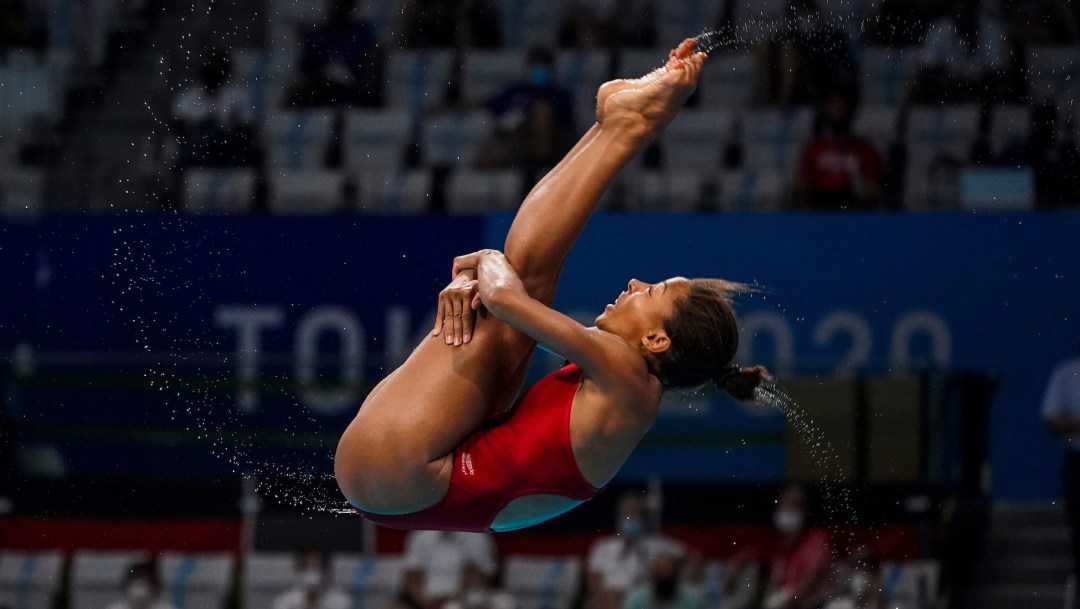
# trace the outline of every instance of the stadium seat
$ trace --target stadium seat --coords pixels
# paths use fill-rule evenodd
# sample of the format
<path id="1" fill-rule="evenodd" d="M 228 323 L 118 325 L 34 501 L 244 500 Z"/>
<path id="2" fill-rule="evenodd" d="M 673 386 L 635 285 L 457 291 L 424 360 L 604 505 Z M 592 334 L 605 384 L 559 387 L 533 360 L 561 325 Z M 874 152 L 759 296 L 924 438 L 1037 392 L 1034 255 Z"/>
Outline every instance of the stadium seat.
<path id="1" fill-rule="evenodd" d="M 886 155 L 892 145 L 897 141 L 898 131 L 899 109 L 892 106 L 861 106 L 856 112 L 852 126 L 854 134 L 871 142 L 880 154 Z"/>
<path id="2" fill-rule="evenodd" d="M 862 103 L 869 105 L 897 106 L 906 100 L 909 86 L 918 71 L 919 65 L 917 48 L 906 48 L 870 47 L 863 50 L 861 65 L 861 79 L 860 83 Z"/>
<path id="3" fill-rule="evenodd" d="M 522 172 L 515 170 L 476 170 L 460 169 L 453 172 L 447 183 L 446 192 L 447 207 L 450 212 L 464 214 L 516 209 L 521 202 L 524 178 Z"/>
<path id="4" fill-rule="evenodd" d="M 503 0 L 499 5 L 502 22 L 502 35 L 504 47 L 512 49 L 524 50 L 537 46 L 553 49 L 558 45 L 559 29 L 561 18 L 562 3 L 548 0 Z"/>
<path id="5" fill-rule="evenodd" d="M 937 597 L 940 579 L 940 566 L 938 562 L 933 560 L 915 560 L 901 563 L 884 563 L 881 568 L 881 577 L 884 595 L 887 603 L 915 607 L 926 606 Z"/>
<path id="6" fill-rule="evenodd" d="M 428 212 L 431 207 L 431 196 L 433 185 L 433 177 L 429 170 L 412 170 L 410 171 L 382 172 L 375 171 L 362 173 L 356 176 L 359 195 L 357 206 L 358 211 L 366 213 L 417 214 Z"/>
<path id="7" fill-rule="evenodd" d="M 723 7 L 722 3 L 714 0 L 664 0 L 656 4 L 656 17 L 658 24 L 659 43 L 663 46 L 674 46 L 686 38 L 695 36 L 705 30 L 714 27 L 719 20 L 720 12 Z"/>
<path id="8" fill-rule="evenodd" d="M 71 593 L 70 609 L 100 609 L 119 599 L 123 593 L 122 585 L 131 567 L 137 563 L 148 560 L 151 556 L 145 552 L 113 552 L 79 551 L 73 554 L 70 579 Z"/>
<path id="9" fill-rule="evenodd" d="M 0 606 L 23 609 L 52 609 L 54 598 L 61 584 L 63 564 L 63 555 L 58 552 L 5 552 L 0 553 Z"/>
<path id="10" fill-rule="evenodd" d="M 748 169 L 723 172 L 718 188 L 721 208 L 725 211 L 776 211 L 779 207 L 782 199 L 786 199 L 790 191 L 790 184 L 776 172 Z"/>
<path id="11" fill-rule="evenodd" d="M 11 167 L 0 174 L 0 215 L 13 216 L 35 216 L 42 210 L 45 182 L 45 171 L 38 169 L 32 169 L 17 167 Z"/>
<path id="12" fill-rule="evenodd" d="M 296 579 L 296 559 L 292 553 L 280 552 L 271 553 L 265 552 L 253 552 L 246 557 L 243 564 L 243 589 L 241 597 L 243 601 L 243 609 L 264 609 L 272 607 L 273 600 L 292 586 Z"/>
<path id="13" fill-rule="evenodd" d="M 743 108 L 749 106 L 755 98 L 758 84 L 755 80 L 755 69 L 753 56 L 747 53 L 730 53 L 718 52 L 711 56 L 702 71 L 700 82 L 700 107 L 704 109 Z"/>
<path id="14" fill-rule="evenodd" d="M 245 212 L 251 210 L 257 178 L 255 169 L 223 169 L 189 168 L 183 172 L 182 201 L 183 210 L 190 213 Z"/>
<path id="15" fill-rule="evenodd" d="M 446 113 L 432 117 L 425 121 L 422 128 L 422 150 L 423 164 L 430 167 L 438 166 L 471 165 L 478 149 L 494 135 L 493 126 L 488 114 L 483 111 Z"/>
<path id="16" fill-rule="evenodd" d="M 958 105 L 956 106 L 919 106 L 912 109 L 909 117 L 906 136 L 909 158 L 913 157 L 915 152 L 935 151 L 947 154 L 963 162 L 970 159 L 973 146 L 979 134 L 980 111 L 978 107 L 973 105 Z"/>
<path id="17" fill-rule="evenodd" d="M 1029 50 L 1027 61 L 1027 79 L 1031 101 L 1038 103 L 1048 100 L 1074 100 L 1080 92 L 1080 49 L 1074 46 L 1035 46 Z"/>
<path id="18" fill-rule="evenodd" d="M 960 205 L 963 209 L 975 211 L 1033 211 L 1036 197 L 1036 180 L 1034 170 L 1030 167 L 992 167 L 988 168 L 967 168 L 962 171 L 959 177 Z"/>
<path id="19" fill-rule="evenodd" d="M 381 609 L 389 605 L 400 591 L 403 581 L 405 568 L 404 559 L 396 557 L 366 558 L 357 555 L 341 554 L 332 557 L 330 564 L 331 581 L 351 595 L 353 609 Z"/>
<path id="20" fill-rule="evenodd" d="M 951 209 L 960 205 L 959 180 L 960 168 L 971 159 L 973 148 L 979 133 L 980 112 L 977 106 L 923 106 L 912 108 L 909 117 L 906 136 L 907 164 L 905 170 L 903 200 L 905 208 L 910 210 Z"/>
<path id="21" fill-rule="evenodd" d="M 704 176 L 701 172 L 683 169 L 673 170 L 664 171 L 639 171 L 627 176 L 627 185 L 625 205 L 626 210 L 652 212 L 690 212 L 699 211 L 703 201 Z"/>
<path id="22" fill-rule="evenodd" d="M 582 570 L 581 559 L 575 556 L 558 557 L 517 555 L 507 556 L 504 562 L 504 581 L 506 590 L 515 596 L 518 602 L 517 609 L 570 609 L 574 602 L 581 582 Z"/>
<path id="23" fill-rule="evenodd" d="M 557 81 L 569 89 L 573 96 L 574 107 L 574 117 L 578 133 L 583 133 L 595 123 L 596 93 L 599 86 L 608 80 L 611 74 L 611 58 L 609 53 L 601 51 L 560 51 L 557 56 Z"/>
<path id="24" fill-rule="evenodd" d="M 465 52 L 462 61 L 462 79 L 464 99 L 474 103 L 481 103 L 507 85 L 522 78 L 525 69 L 523 52 L 513 51 L 497 51 L 473 49 Z"/>
<path id="25" fill-rule="evenodd" d="M 813 109 L 802 107 L 791 111 L 775 110 L 764 110 L 748 112 L 743 119 L 741 138 L 744 155 L 744 166 L 762 171 L 772 171 L 787 175 L 793 174 L 803 147 L 812 138 L 814 115 Z"/>
<path id="26" fill-rule="evenodd" d="M 1007 105 L 993 108 L 990 123 L 990 142 L 993 153 L 998 154 L 1013 146 L 1021 146 L 1027 143 L 1031 136 L 1032 128 L 1032 113 L 1030 107 L 1019 105 Z"/>
<path id="27" fill-rule="evenodd" d="M 311 111 L 313 112 L 289 112 L 272 115 L 265 123 L 263 134 L 265 149 L 270 168 L 274 170 L 286 169 L 290 170 L 316 168 L 324 165 L 332 136 L 333 116 L 330 112 Z"/>
<path id="28" fill-rule="evenodd" d="M 51 122 L 59 113 L 58 103 L 60 96 L 54 93 L 46 67 L 32 57 L 23 57 L 19 59 L 12 58 L 0 66 L 0 81 L 4 86 L 0 87 L 0 133 L 7 133 L 25 130 L 34 120 L 47 119 Z"/>
<path id="29" fill-rule="evenodd" d="M 270 177 L 270 188 L 269 209 L 275 213 L 298 214 L 326 213 L 343 210 L 345 206 L 344 195 L 344 174 L 336 171 L 322 170 L 303 170 L 287 172 L 274 172 Z"/>
<path id="30" fill-rule="evenodd" d="M 228 554 L 191 555 L 170 553 L 165 553 L 160 558 L 159 565 L 161 578 L 166 597 L 176 609 L 223 609 L 232 579 L 234 559 Z"/>
<path id="31" fill-rule="evenodd" d="M 445 105 L 447 86 L 451 76 L 453 58 L 450 51 L 439 50 L 437 51 L 404 51 L 393 53 L 388 59 L 386 67 L 386 102 L 390 107 L 407 109 L 411 114 L 417 114 L 425 110 Z"/>
<path id="32" fill-rule="evenodd" d="M 275 56 L 258 49 L 239 49 L 231 53 L 232 82 L 242 87 L 247 91 L 253 114 L 260 122 L 274 108 L 281 104 L 287 84 L 286 76 L 291 75 L 291 66 L 287 65 L 287 60 L 279 55 Z"/>
<path id="33" fill-rule="evenodd" d="M 710 109 L 698 111 L 685 110 L 661 132 L 660 141 L 663 151 L 663 166 L 670 170 L 692 169 L 697 171 L 714 173 L 720 170 L 723 149 L 732 138 L 734 117 L 730 112 Z"/>
<path id="34" fill-rule="evenodd" d="M 386 171 L 396 170 L 402 166 L 403 154 L 412 137 L 410 115 L 403 109 L 388 109 L 386 110 L 351 110 L 345 116 L 344 138 L 342 144 L 345 168 L 351 173 L 374 169 Z"/>

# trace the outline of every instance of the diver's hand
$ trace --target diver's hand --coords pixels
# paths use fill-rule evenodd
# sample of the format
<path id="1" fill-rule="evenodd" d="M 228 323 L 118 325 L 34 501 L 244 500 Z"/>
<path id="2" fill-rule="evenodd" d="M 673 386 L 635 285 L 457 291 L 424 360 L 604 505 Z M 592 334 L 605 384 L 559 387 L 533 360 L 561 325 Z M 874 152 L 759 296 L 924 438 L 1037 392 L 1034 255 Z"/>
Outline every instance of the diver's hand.
<path id="1" fill-rule="evenodd" d="M 496 250 L 484 250 L 478 254 L 478 270 L 479 290 L 473 299 L 473 307 L 478 308 L 482 303 L 494 316 L 499 317 L 503 305 L 514 297 L 522 295 L 528 296 L 521 279 L 509 263 L 503 253 Z"/>
<path id="2" fill-rule="evenodd" d="M 460 273 L 449 285 L 439 293 L 438 310 L 432 335 L 437 336 L 445 333 L 445 343 L 457 346 L 470 342 L 475 325 L 476 309 L 473 305 L 474 300 L 479 290 L 479 282 L 471 277 L 466 273 Z"/>

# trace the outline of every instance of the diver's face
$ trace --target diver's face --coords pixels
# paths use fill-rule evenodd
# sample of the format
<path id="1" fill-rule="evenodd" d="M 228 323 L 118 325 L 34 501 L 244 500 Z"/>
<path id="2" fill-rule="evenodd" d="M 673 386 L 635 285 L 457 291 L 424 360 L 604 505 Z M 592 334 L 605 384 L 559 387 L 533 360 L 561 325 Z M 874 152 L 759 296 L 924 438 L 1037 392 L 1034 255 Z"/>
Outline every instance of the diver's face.
<path id="1" fill-rule="evenodd" d="M 691 286 L 690 280 L 682 277 L 676 277 L 653 284 L 632 279 L 628 282 L 627 289 L 620 294 L 613 303 L 606 305 L 604 312 L 596 318 L 596 324 L 599 329 L 616 334 L 633 344 L 652 332 L 663 331 L 664 321 L 674 313 L 677 302 L 689 293 Z"/>

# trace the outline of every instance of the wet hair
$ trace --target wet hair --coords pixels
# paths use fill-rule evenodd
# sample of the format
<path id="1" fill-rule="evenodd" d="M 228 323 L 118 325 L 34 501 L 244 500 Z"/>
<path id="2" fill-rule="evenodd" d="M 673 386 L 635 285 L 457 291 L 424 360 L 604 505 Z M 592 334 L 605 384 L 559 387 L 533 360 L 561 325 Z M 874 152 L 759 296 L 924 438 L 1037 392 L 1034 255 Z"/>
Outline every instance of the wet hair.
<path id="1" fill-rule="evenodd" d="M 732 295 L 752 292 L 753 288 L 747 285 L 716 279 L 692 279 L 689 293 L 675 303 L 675 310 L 664 322 L 664 329 L 671 342 L 667 350 L 653 355 L 650 364 L 666 389 L 699 387 L 711 380 L 720 389 L 741 401 L 753 401 L 757 386 L 771 377 L 763 366 L 740 367 L 731 364 L 738 347 L 738 327 L 732 304 Z"/>

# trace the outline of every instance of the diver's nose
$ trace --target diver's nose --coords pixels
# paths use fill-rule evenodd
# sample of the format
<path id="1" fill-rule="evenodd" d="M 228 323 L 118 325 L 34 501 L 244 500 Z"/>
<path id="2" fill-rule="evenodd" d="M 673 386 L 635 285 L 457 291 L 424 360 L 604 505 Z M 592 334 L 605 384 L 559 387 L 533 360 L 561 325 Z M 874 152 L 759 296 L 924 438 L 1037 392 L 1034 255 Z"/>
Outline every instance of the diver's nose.
<path id="1" fill-rule="evenodd" d="M 636 291 L 636 287 L 642 283 L 638 280 L 633 278 L 628 282 L 627 291 L 632 292 Z"/>

